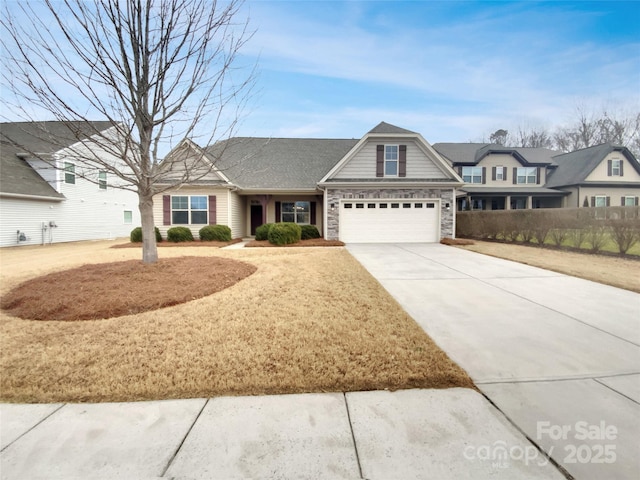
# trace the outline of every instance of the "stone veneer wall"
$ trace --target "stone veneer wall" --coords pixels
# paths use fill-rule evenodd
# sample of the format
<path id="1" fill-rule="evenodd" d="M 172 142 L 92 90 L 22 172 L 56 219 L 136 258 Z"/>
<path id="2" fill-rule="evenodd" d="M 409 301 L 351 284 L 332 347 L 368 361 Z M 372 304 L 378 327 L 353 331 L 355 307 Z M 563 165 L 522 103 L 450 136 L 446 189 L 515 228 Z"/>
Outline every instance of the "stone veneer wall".
<path id="1" fill-rule="evenodd" d="M 340 201 L 344 199 L 391 199 L 440 199 L 441 211 L 441 222 L 440 237 L 454 237 L 454 218 L 456 206 L 453 196 L 453 188 L 434 188 L 362 189 L 350 189 L 346 188 L 334 189 L 328 188 L 326 192 L 327 198 L 327 240 L 339 240 L 339 225 Z M 335 204 L 333 211 L 329 205 Z M 449 210 L 445 207 L 449 202 Z"/>

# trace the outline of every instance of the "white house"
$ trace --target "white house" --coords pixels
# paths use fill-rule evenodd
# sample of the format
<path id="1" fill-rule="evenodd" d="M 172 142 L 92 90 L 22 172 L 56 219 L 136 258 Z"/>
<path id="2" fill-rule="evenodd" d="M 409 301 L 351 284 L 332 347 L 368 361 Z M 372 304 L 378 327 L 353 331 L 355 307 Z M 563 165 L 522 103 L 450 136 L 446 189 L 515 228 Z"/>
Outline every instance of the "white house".
<path id="1" fill-rule="evenodd" d="M 138 206 L 138 198 L 135 192 L 114 187 L 123 185 L 123 181 L 112 173 L 98 168 L 89 160 L 98 157 L 111 165 L 125 167 L 120 159 L 86 140 L 97 132 L 103 137 L 116 135 L 116 129 L 107 122 L 95 122 L 89 125 L 74 122 L 0 123 L 0 246 L 34 245 L 85 240 L 109 239 L 129 236 L 132 229 L 141 224 Z"/>

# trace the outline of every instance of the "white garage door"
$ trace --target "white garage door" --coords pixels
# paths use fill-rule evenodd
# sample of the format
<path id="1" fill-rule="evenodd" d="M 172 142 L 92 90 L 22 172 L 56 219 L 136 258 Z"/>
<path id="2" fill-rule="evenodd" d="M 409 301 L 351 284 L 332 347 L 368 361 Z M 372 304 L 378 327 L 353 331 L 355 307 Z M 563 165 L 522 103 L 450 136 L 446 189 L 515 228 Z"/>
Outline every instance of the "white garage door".
<path id="1" fill-rule="evenodd" d="M 382 243 L 435 242 L 439 241 L 439 200 L 392 199 L 380 200 L 355 199 L 341 201 L 340 208 L 340 220 L 339 237 L 343 242 L 352 243 Z"/>

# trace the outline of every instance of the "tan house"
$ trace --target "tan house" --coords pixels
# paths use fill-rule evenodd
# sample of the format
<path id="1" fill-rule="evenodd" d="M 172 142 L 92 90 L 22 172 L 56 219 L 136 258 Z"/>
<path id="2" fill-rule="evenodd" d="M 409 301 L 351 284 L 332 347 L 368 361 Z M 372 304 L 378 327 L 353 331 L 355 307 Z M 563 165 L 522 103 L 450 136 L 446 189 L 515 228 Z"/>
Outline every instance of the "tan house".
<path id="1" fill-rule="evenodd" d="M 561 155 L 554 156 L 554 160 L 558 166 L 547 182 L 546 187 L 563 191 L 568 193 L 563 202 L 563 207 L 638 206 L 640 194 L 640 164 L 633 154 L 625 147 L 612 145 L 607 143 Z"/>
<path id="2" fill-rule="evenodd" d="M 167 175 L 184 176 L 184 165 L 197 160 L 206 164 L 202 175 L 192 174 L 187 185 L 167 192 L 154 198 L 156 224 L 164 236 L 169 228 L 177 225 L 189 227 L 196 236 L 202 225 L 220 223 L 231 227 L 233 237 L 244 237 L 254 234 L 257 227 L 265 223 L 292 222 L 304 225 L 315 225 L 325 238 L 353 242 L 437 242 L 443 237 L 453 236 L 455 229 L 455 191 L 462 183 L 460 177 L 420 134 L 382 122 L 360 139 L 233 138 L 203 149 L 190 142 L 185 142 L 164 161 Z"/>
<path id="3" fill-rule="evenodd" d="M 519 148 L 488 144 L 466 143 L 437 143 L 432 146 L 455 168 L 466 184 L 458 190 L 457 210 L 496 210 L 509 209 L 636 205 L 640 194 L 640 163 L 626 147 L 604 144 L 564 154 L 544 148 Z"/>

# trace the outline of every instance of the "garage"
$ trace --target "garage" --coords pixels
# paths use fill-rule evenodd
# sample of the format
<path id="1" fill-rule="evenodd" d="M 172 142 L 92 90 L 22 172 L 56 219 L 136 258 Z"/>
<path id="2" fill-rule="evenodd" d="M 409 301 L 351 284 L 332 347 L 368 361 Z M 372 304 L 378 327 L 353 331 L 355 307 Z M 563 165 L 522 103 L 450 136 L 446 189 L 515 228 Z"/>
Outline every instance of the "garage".
<path id="1" fill-rule="evenodd" d="M 422 242 L 436 242 L 440 240 L 439 223 L 440 200 L 435 199 L 420 200 L 414 199 L 389 199 L 381 200 L 359 199 L 345 199 L 340 202 L 340 219 L 339 236 L 341 241 L 348 243 L 399 243 Z"/>

